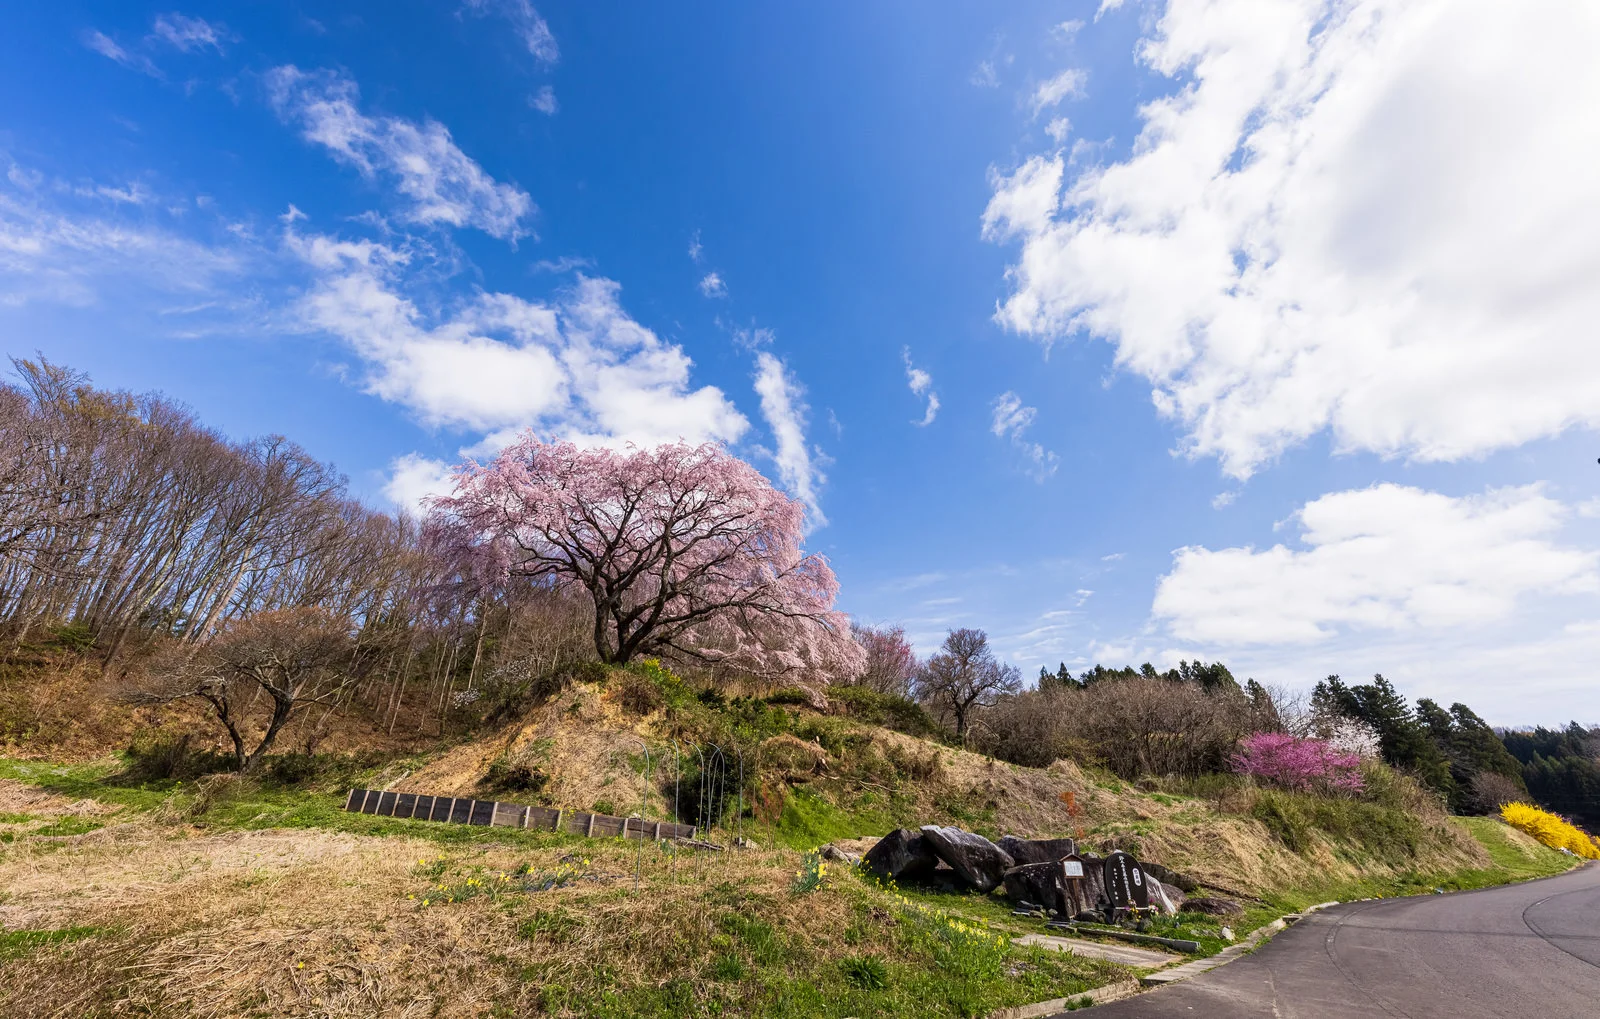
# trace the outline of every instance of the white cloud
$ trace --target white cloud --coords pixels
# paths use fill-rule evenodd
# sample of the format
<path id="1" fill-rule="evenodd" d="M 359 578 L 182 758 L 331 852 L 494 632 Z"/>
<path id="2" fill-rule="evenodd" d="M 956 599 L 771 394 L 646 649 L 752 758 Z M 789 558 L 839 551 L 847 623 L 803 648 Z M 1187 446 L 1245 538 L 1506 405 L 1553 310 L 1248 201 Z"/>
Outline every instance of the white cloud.
<path id="1" fill-rule="evenodd" d="M 971 84 L 978 87 L 993 88 L 999 86 L 999 80 L 994 62 L 990 60 L 982 60 L 969 78 Z"/>
<path id="2" fill-rule="evenodd" d="M 487 434 L 485 449 L 502 442 L 527 426 L 587 444 L 654 444 L 673 440 L 734 442 L 749 424 L 716 387 L 690 388 L 690 360 L 681 348 L 664 342 L 621 309 L 618 283 L 582 276 L 551 305 L 506 294 L 481 292 L 442 314 L 426 315 L 400 289 L 399 273 L 409 260 L 408 253 L 374 243 L 289 235 L 288 245 L 315 273 L 317 281 L 300 306 L 305 326 L 339 337 L 361 356 L 371 370 L 364 382 L 368 392 L 409 408 L 429 425 L 465 428 Z"/>
<path id="3" fill-rule="evenodd" d="M 1082 20 L 1069 20 L 1058 24 L 1051 29 L 1051 34 L 1063 43 L 1069 43 L 1075 40 L 1079 32 L 1086 26 Z"/>
<path id="4" fill-rule="evenodd" d="M 1055 106 L 1068 98 L 1082 97 L 1088 73 L 1078 68 L 1068 68 L 1040 83 L 1034 90 L 1030 98 L 1030 105 L 1035 116 L 1044 110 Z"/>
<path id="5" fill-rule="evenodd" d="M 1239 492 L 1235 490 L 1221 492 L 1212 498 L 1211 504 L 1214 509 L 1220 510 L 1232 504 L 1237 499 Z"/>
<path id="6" fill-rule="evenodd" d="M 224 51 L 224 42 L 231 41 L 234 37 L 225 26 L 208 22 L 202 18 L 190 17 L 176 13 L 165 13 L 157 16 L 154 21 L 151 38 L 161 40 L 183 52 L 188 52 L 208 47 L 220 54 Z"/>
<path id="7" fill-rule="evenodd" d="M 152 290 L 164 294 L 198 295 L 243 272 L 252 260 L 252 247 L 234 235 L 224 235 L 213 243 L 180 233 L 160 210 L 147 210 L 149 195 L 137 184 L 124 187 L 88 185 L 69 188 L 13 165 L 6 176 L 11 188 L 0 187 L 0 305 L 16 306 L 36 302 L 89 305 L 99 302 L 109 291 L 123 285 L 142 295 Z M 137 215 L 124 214 L 120 206 L 134 205 Z"/>
<path id="8" fill-rule="evenodd" d="M 530 54 L 541 64 L 547 66 L 555 64 L 559 59 L 559 47 L 547 23 L 527 0 L 466 0 L 464 7 L 478 15 L 496 13 L 509 20 Z"/>
<path id="9" fill-rule="evenodd" d="M 1051 120 L 1046 127 L 1046 133 L 1058 147 L 1063 144 L 1070 133 L 1071 126 L 1070 119 L 1063 117 L 1058 117 Z"/>
<path id="10" fill-rule="evenodd" d="M 1487 0 L 1295 0 L 1264 6 L 1249 0 L 1169 3 L 1138 53 L 1148 67 L 1180 84 L 1142 108 L 1143 131 L 1128 158 L 1066 178 L 1062 157 L 1034 157 L 997 183 L 983 223 L 988 237 L 1022 244 L 998 321 L 1047 343 L 1081 330 L 1115 343 L 1118 363 L 1153 382 L 1157 407 L 1184 424 L 1190 454 L 1217 456 L 1226 472 L 1242 478 L 1292 445 L 1328 429 L 1338 449 L 1445 462 L 1600 423 L 1600 286 L 1600 117 L 1600 6 L 1551 0 L 1505 4 Z"/>
<path id="11" fill-rule="evenodd" d="M 546 115 L 555 115 L 559 110 L 559 105 L 552 86 L 546 85 L 539 89 L 537 93 L 529 97 L 529 105 L 534 109 Z"/>
<path id="12" fill-rule="evenodd" d="M 385 495 L 399 508 L 420 517 L 424 515 L 423 501 L 429 497 L 450 494 L 453 490 L 451 467 L 443 461 L 428 458 L 416 453 L 409 453 L 395 459 L 390 465 L 390 475 L 383 489 Z"/>
<path id="13" fill-rule="evenodd" d="M 693 262 L 698 264 L 703 259 L 703 246 L 700 239 L 701 235 L 699 230 L 695 230 L 687 250 L 688 255 Z"/>
<path id="14" fill-rule="evenodd" d="M 727 296 L 727 288 L 725 282 L 718 272 L 710 271 L 698 282 L 698 287 L 702 294 L 709 298 L 719 298 Z"/>
<path id="15" fill-rule="evenodd" d="M 1024 435 L 1035 419 L 1037 412 L 1036 408 L 1023 405 L 1017 394 L 1009 391 L 996 398 L 992 408 L 991 433 L 998 437 L 1008 438 L 1014 447 L 1026 456 L 1030 464 L 1028 472 L 1035 480 L 1041 482 L 1055 473 L 1059 465 L 1059 455 L 1047 450 L 1041 444 L 1028 441 Z"/>
<path id="16" fill-rule="evenodd" d="M 88 48 L 124 66 L 154 78 L 160 79 L 164 77 L 160 69 L 145 55 L 130 51 L 103 33 L 97 30 L 88 30 L 82 37 L 83 44 Z"/>
<path id="17" fill-rule="evenodd" d="M 1403 631 L 1484 625 L 1506 619 L 1522 597 L 1533 594 L 1563 594 L 1600 591 L 1600 554 L 1557 544 L 1554 539 L 1569 511 L 1535 485 L 1491 490 L 1482 495 L 1456 498 L 1415 488 L 1386 484 L 1323 496 L 1307 504 L 1295 515 L 1302 528 L 1301 549 L 1278 544 L 1269 549 L 1186 547 L 1175 552 L 1173 568 L 1159 583 L 1152 611 L 1179 639 L 1234 644 L 1306 643 L 1324 640 L 1346 631 Z"/>
<path id="18" fill-rule="evenodd" d="M 513 185 L 498 183 L 454 143 L 447 128 L 431 119 L 419 124 L 396 117 L 369 117 L 358 110 L 359 92 L 355 81 L 331 72 L 304 72 L 293 66 L 281 66 L 266 74 L 269 98 L 281 117 L 300 126 L 306 138 L 324 146 L 340 161 L 355 167 L 365 176 L 387 175 L 410 203 L 404 217 L 413 223 L 474 227 L 500 238 L 514 240 L 527 232 L 521 222 L 535 210 L 529 195 Z"/>
<path id="19" fill-rule="evenodd" d="M 941 405 L 937 393 L 933 391 L 931 375 L 923 369 L 916 368 L 912 362 L 908 347 L 903 347 L 902 354 L 906 370 L 908 387 L 913 395 L 921 396 L 926 394 L 926 407 L 922 419 L 911 422 L 920 427 L 926 427 L 933 422 Z"/>
<path id="20" fill-rule="evenodd" d="M 777 447 L 774 456 L 782 482 L 792 495 L 806 506 L 809 528 L 824 526 L 828 523 L 819 503 L 819 490 L 825 479 L 813 457 L 805 437 L 807 407 L 804 402 L 804 391 L 780 359 L 769 352 L 763 351 L 757 355 L 757 372 L 753 385 L 759 396 L 763 415 L 773 433 Z"/>

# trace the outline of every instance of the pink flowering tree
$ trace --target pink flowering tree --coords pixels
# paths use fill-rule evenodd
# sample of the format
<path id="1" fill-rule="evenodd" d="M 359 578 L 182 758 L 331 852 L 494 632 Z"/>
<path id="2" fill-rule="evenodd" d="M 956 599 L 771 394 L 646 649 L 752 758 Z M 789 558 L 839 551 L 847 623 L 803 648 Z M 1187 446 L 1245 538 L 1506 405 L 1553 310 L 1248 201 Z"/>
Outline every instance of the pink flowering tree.
<path id="1" fill-rule="evenodd" d="M 1257 732 L 1245 738 L 1233 760 L 1236 771 L 1254 776 L 1284 788 L 1303 791 L 1320 790 L 1359 792 L 1365 787 L 1360 770 L 1361 759 L 1358 754 L 1341 751 L 1323 740 L 1298 737 L 1280 732 Z"/>
<path id="2" fill-rule="evenodd" d="M 894 626 L 875 627 L 857 624 L 852 629 L 854 639 L 864 648 L 865 658 L 863 670 L 854 681 L 880 693 L 908 697 L 918 664 L 914 651 L 905 638 L 903 627 Z"/>
<path id="3" fill-rule="evenodd" d="M 429 550 L 444 566 L 488 588 L 518 577 L 585 592 L 594 605 L 593 640 L 600 660 L 621 665 L 639 656 L 663 654 L 778 677 L 812 689 L 861 674 L 866 654 L 851 637 L 849 619 L 833 608 L 839 585 L 825 558 L 801 549 L 803 506 L 775 489 L 759 472 L 718 445 L 667 444 L 648 449 L 583 449 L 569 442 L 544 443 L 529 432 L 485 466 L 469 461 L 456 469 L 454 495 L 433 499 L 424 532 Z"/>

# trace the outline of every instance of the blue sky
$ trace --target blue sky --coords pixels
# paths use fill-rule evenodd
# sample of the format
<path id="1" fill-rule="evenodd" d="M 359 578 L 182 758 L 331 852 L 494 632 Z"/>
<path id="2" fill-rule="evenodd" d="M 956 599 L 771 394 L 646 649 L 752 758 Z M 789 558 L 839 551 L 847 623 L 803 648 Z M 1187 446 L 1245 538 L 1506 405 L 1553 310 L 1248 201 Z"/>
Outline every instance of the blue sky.
<path id="1" fill-rule="evenodd" d="M 952 626 L 981 626 L 1023 670 L 1205 657 L 1285 687 L 1382 671 L 1412 694 L 1464 700 L 1498 723 L 1598 719 L 1600 337 L 1600 194 L 1596 15 L 1569 3 L 1417 0 L 1064 3 L 616 6 L 484 0 L 384 4 L 16 4 L 0 50 L 0 334 L 10 355 L 45 354 L 114 387 L 163 390 L 232 436 L 282 432 L 339 466 L 372 505 L 417 499 L 446 465 L 524 426 L 592 441 L 723 439 L 811 507 L 811 545 L 830 556 L 843 584 L 842 607 L 867 621 L 903 624 L 925 652 Z"/>

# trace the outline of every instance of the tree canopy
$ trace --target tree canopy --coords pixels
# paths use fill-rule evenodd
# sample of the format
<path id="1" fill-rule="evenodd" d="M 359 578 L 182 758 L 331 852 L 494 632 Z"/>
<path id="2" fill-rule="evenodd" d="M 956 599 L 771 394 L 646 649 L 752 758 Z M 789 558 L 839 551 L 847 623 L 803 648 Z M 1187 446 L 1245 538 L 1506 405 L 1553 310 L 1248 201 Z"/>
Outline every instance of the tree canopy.
<path id="1" fill-rule="evenodd" d="M 802 551 L 804 508 L 719 445 L 668 444 L 649 449 L 581 448 L 570 442 L 544 442 L 528 432 L 486 466 L 469 462 L 456 470 L 454 494 L 433 501 L 425 530 L 429 550 L 468 583 L 490 588 L 517 577 L 586 593 L 594 608 L 593 640 L 601 661 L 621 664 L 643 655 L 664 654 L 786 678 L 812 687 L 861 675 L 866 655 L 850 635 L 849 621 L 833 607 L 839 584 L 824 557 Z"/>

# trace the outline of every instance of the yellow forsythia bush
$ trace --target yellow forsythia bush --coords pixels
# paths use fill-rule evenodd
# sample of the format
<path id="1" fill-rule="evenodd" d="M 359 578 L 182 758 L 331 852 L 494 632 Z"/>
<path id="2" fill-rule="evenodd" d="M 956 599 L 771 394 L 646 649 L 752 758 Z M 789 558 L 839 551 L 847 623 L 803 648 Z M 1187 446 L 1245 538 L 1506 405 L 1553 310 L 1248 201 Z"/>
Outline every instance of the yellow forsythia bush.
<path id="1" fill-rule="evenodd" d="M 1502 807 L 1501 816 L 1506 823 L 1531 835 L 1547 846 L 1558 849 L 1564 848 L 1581 857 L 1589 859 L 1600 859 L 1600 846 L 1585 832 L 1557 815 L 1524 803 L 1509 803 Z"/>

